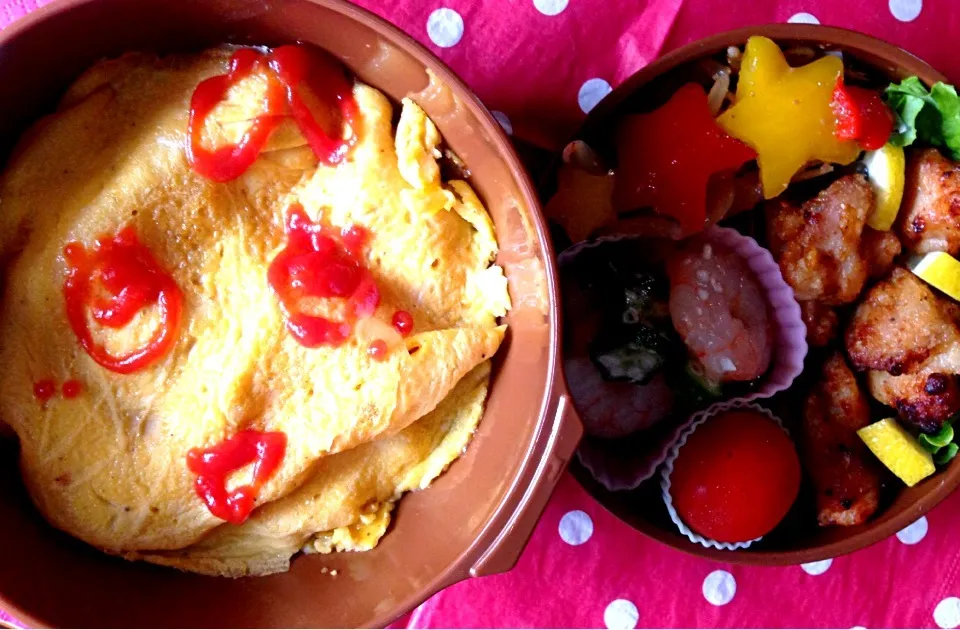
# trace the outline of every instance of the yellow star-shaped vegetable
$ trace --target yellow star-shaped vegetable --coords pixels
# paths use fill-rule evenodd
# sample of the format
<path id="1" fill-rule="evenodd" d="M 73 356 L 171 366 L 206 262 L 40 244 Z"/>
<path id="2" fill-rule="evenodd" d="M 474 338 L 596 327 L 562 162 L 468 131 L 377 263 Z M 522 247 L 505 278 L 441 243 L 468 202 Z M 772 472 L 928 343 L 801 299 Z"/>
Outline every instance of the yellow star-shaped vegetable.
<path id="1" fill-rule="evenodd" d="M 807 163 L 813 161 L 848 164 L 856 159 L 860 150 L 855 142 L 838 140 L 835 135 L 836 120 L 830 105 L 834 88 L 843 71 L 843 60 L 833 56 L 825 56 L 805 66 L 791 68 L 777 44 L 766 37 L 754 36 L 748 40 L 741 67 L 734 105 L 718 118 L 718 123 L 730 135 L 744 142 L 757 152 L 764 197 L 768 199 L 775 197 L 786 189 L 792 177 Z"/>

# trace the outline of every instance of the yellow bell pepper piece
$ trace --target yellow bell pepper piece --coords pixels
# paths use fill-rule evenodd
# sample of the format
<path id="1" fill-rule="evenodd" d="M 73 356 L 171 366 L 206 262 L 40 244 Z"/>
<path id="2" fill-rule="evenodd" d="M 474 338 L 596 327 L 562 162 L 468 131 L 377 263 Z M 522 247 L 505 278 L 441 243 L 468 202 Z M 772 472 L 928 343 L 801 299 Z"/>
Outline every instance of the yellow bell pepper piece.
<path id="1" fill-rule="evenodd" d="M 908 268 L 916 275 L 927 283 L 943 292 L 955 300 L 960 301 L 960 261 L 945 252 L 932 252 L 924 255 L 911 257 L 907 262 Z"/>
<path id="2" fill-rule="evenodd" d="M 888 418 L 857 430 L 859 437 L 882 463 L 908 486 L 912 487 L 921 480 L 933 474 L 936 470 L 931 454 L 924 450 L 917 440 L 909 434 L 893 419 Z"/>
<path id="3" fill-rule="evenodd" d="M 830 105 L 837 80 L 843 73 L 843 62 L 835 56 L 825 56 L 807 65 L 796 68 L 790 67 L 776 43 L 766 37 L 754 36 L 748 40 L 742 62 L 734 105 L 718 118 L 718 124 L 730 135 L 744 142 L 757 152 L 764 198 L 774 198 L 786 189 L 792 177 L 809 161 L 848 164 L 856 159 L 860 151 L 855 141 L 839 141 L 834 134 L 836 120 Z"/>

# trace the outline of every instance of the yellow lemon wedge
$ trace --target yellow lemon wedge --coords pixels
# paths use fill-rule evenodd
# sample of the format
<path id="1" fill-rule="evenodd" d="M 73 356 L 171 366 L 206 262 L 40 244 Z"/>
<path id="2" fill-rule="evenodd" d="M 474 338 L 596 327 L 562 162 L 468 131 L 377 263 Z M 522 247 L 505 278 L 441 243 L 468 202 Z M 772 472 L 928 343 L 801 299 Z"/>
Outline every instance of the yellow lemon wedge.
<path id="1" fill-rule="evenodd" d="M 876 205 L 873 211 L 867 218 L 867 224 L 875 230 L 884 231 L 890 230 L 899 212 L 904 190 L 905 174 L 905 158 L 903 148 L 892 145 L 888 143 L 878 150 L 867 152 L 863 158 L 863 162 L 867 170 L 867 176 L 876 194 Z"/>
<path id="2" fill-rule="evenodd" d="M 960 261 L 945 252 L 933 252 L 920 256 L 915 256 L 908 259 L 907 266 L 913 273 L 926 282 L 955 300 L 960 301 Z"/>
<path id="3" fill-rule="evenodd" d="M 887 418 L 858 430 L 858 435 L 880 461 L 908 486 L 912 486 L 935 472 L 935 467 L 931 454 L 922 448 L 918 441 L 909 434 L 893 418 Z"/>

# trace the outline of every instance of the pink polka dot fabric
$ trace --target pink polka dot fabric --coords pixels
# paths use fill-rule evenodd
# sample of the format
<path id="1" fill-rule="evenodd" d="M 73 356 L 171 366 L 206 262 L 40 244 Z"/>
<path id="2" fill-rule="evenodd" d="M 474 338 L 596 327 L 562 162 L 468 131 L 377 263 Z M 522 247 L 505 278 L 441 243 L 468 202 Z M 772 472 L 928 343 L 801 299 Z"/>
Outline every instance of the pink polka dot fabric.
<path id="1" fill-rule="evenodd" d="M 955 628 L 960 626 L 960 552 L 954 527 L 960 522 L 960 493 L 889 540 L 852 555 L 810 565 L 781 568 L 740 567 L 706 561 L 676 552 L 638 534 L 605 511 L 568 476 L 563 479 L 516 568 L 508 574 L 467 581 L 438 594 L 396 624 L 400 627 L 598 627 L 603 628 L 666 627 Z M 627 76 L 663 52 L 710 33 L 751 24 L 800 21 L 848 27 L 881 37 L 908 49 L 960 82 L 960 60 L 955 43 L 960 37 L 960 12 L 953 0 L 695 0 L 359 0 L 362 5 L 393 22 L 437 53 L 475 89 L 510 133 L 544 147 L 558 148 L 592 106 Z M 0 0 L 0 27 L 45 3 L 41 0 Z"/>
<path id="2" fill-rule="evenodd" d="M 960 556 L 954 527 L 960 517 L 960 495 L 956 495 L 896 536 L 855 554 L 819 563 L 781 568 L 745 567 L 707 561 L 677 552 L 637 533 L 602 508 L 568 475 L 561 483 L 516 568 L 511 573 L 467 581 L 439 593 L 404 620 L 409 628 L 537 627 L 630 629 L 635 627 L 692 628 L 956 628 L 960 622 Z"/>

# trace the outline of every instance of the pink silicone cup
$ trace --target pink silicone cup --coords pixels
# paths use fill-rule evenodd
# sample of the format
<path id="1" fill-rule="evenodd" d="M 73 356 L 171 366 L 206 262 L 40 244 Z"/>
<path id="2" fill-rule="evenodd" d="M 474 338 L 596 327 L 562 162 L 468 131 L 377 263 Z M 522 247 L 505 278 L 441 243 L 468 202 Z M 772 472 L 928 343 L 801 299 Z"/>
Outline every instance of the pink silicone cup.
<path id="1" fill-rule="evenodd" d="M 802 371 L 807 350 L 806 331 L 792 288 L 784 281 L 779 267 L 770 252 L 762 247 L 753 239 L 729 228 L 712 226 L 699 235 L 709 243 L 734 251 L 743 258 L 765 292 L 771 311 L 774 328 L 774 346 L 770 368 L 755 388 L 745 395 L 725 402 L 748 402 L 769 397 L 788 388 Z M 653 477 L 660 466 L 667 459 L 669 450 L 687 425 L 668 418 L 654 427 L 617 440 L 609 440 L 586 436 L 577 451 L 578 460 L 597 481 L 611 491 L 631 490 Z M 626 240 L 644 240 L 636 235 L 613 235 L 575 244 L 559 255 L 558 260 L 561 271 L 583 251 Z"/>

